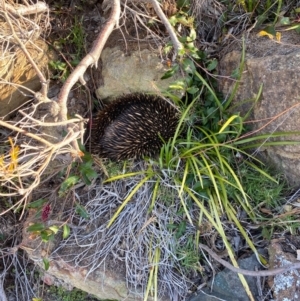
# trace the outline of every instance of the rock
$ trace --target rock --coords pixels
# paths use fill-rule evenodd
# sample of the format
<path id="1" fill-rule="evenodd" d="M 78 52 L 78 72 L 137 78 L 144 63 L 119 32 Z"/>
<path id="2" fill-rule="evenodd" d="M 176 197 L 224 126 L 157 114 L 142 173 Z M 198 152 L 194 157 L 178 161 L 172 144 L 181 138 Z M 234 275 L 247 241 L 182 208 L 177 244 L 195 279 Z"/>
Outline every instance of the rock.
<path id="1" fill-rule="evenodd" d="M 144 300 L 142 292 L 137 287 L 134 291 L 129 289 L 125 280 L 125 276 L 124 269 L 125 263 L 112 255 L 111 258 L 105 257 L 105 264 L 101 264 L 95 271 L 90 272 L 89 268 L 78 266 L 74 260 L 68 260 L 75 254 L 81 253 L 80 247 L 73 248 L 67 256 L 61 252 L 59 256 L 54 256 L 52 251 L 56 248 L 60 241 L 59 234 L 54 239 L 45 243 L 41 242 L 40 235 L 27 231 L 28 226 L 33 223 L 39 218 L 36 210 L 29 210 L 29 215 L 24 224 L 22 246 L 26 251 L 27 255 L 35 264 L 39 266 L 42 276 L 43 281 L 48 285 L 58 285 L 70 290 L 75 287 L 88 293 L 95 296 L 100 299 L 116 300 L 139 301 Z M 170 301 L 170 299 L 165 297 L 160 297 L 156 301 Z M 45 271 L 44 259 L 49 262 L 49 268 Z M 152 301 L 155 299 L 148 296 L 148 301 Z M 86 259 L 87 262 L 91 259 Z"/>
<path id="2" fill-rule="evenodd" d="M 245 301 L 249 299 L 238 277 L 237 273 L 233 272 L 226 268 L 221 272 L 217 273 L 214 281 L 209 283 L 208 288 L 204 288 L 197 296 L 192 297 L 189 301 L 213 301 L 217 300 L 232 301 Z M 260 269 L 262 267 L 257 260 L 254 254 L 248 258 L 238 260 L 239 267 L 243 269 L 250 270 Z M 246 280 L 253 295 L 256 301 L 258 296 L 258 291 L 256 283 L 257 279 L 255 278 L 257 277 L 245 276 Z"/>
<path id="3" fill-rule="evenodd" d="M 258 38 L 254 35 L 246 40 L 246 58 L 244 68 L 239 87 L 234 98 L 234 112 L 240 112 L 243 117 L 254 104 L 254 106 L 250 119 L 256 121 L 251 124 L 253 130 L 260 130 L 260 134 L 284 131 L 299 131 L 300 127 L 300 119 L 298 118 L 300 111 L 300 88 L 299 84 L 300 74 L 300 66 L 298 63 L 300 56 L 300 50 L 295 44 L 299 44 L 299 36 L 291 32 L 284 32 L 281 43 L 277 43 L 267 38 L 263 37 Z M 266 139 L 257 151 L 261 154 L 265 161 L 274 163 L 278 170 L 283 171 L 291 185 L 300 186 L 300 160 L 299 162 L 300 149 L 300 145 L 292 145 L 265 147 L 262 145 L 269 139 Z M 232 91 L 235 81 L 231 76 L 239 65 L 241 59 L 241 45 L 234 47 L 240 50 L 227 53 L 221 60 L 219 70 L 222 77 L 219 82 L 220 88 L 224 95 L 228 96 Z M 294 135 L 286 138 L 282 137 L 276 138 L 276 140 L 289 140 L 300 141 L 300 135 Z M 253 101 L 257 95 L 262 84 L 264 86 L 259 100 L 255 105 Z"/>
<path id="4" fill-rule="evenodd" d="M 157 93 L 162 90 L 166 90 L 172 82 L 176 79 L 173 77 L 163 80 L 160 79 L 167 70 L 168 68 L 162 62 L 158 53 L 153 50 L 146 49 L 140 50 L 134 50 L 128 55 L 118 47 L 112 48 L 105 48 L 101 54 L 102 66 L 102 76 L 105 84 L 97 89 L 97 94 L 101 99 L 114 98 L 122 94 L 133 92 L 148 92 Z"/>
<path id="5" fill-rule="evenodd" d="M 20 48 L 17 48 L 13 56 L 7 58 L 7 55 L 0 54 L 1 59 L 0 62 L 0 77 L 12 84 L 0 84 L 1 95 L 0 98 L 0 117 L 3 117 L 12 112 L 21 106 L 33 96 L 28 90 L 20 88 L 20 85 L 35 92 L 39 90 L 41 86 L 40 81 L 35 71 Z M 27 49 L 37 65 L 45 75 L 47 72 L 49 58 L 47 54 L 48 48 L 47 44 L 41 40 L 36 40 L 34 45 L 26 45 Z M 19 85 L 17 87 L 13 84 Z"/>
<path id="6" fill-rule="evenodd" d="M 273 277 L 269 277 L 269 285 L 273 292 L 274 301 L 282 301 L 280 300 L 289 301 L 300 301 L 300 291 L 299 287 L 300 279 L 300 274 L 298 270 L 293 270 L 282 274 L 279 274 Z M 287 266 L 291 265 L 297 261 L 296 257 L 292 253 L 284 252 L 282 247 L 279 241 L 274 239 L 269 246 L 269 261 L 270 269 Z M 286 242 L 283 243 L 286 244 Z"/>

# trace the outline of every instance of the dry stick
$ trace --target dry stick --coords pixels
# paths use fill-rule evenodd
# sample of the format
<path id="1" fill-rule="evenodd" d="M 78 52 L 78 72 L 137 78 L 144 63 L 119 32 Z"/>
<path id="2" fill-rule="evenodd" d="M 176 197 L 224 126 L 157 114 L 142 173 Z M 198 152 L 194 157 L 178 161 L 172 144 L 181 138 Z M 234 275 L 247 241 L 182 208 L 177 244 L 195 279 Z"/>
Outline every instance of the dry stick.
<path id="1" fill-rule="evenodd" d="M 50 147 L 54 145 L 53 144 L 46 140 L 34 134 L 28 132 L 18 127 L 11 125 L 6 122 L 0 120 L 0 126 L 2 126 L 10 129 L 17 132 L 21 133 L 38 141 Z"/>
<path id="2" fill-rule="evenodd" d="M 258 277 L 262 277 L 273 276 L 287 272 L 293 270 L 300 269 L 300 262 L 294 263 L 288 266 L 268 270 L 260 271 L 253 271 L 242 269 L 235 267 L 226 261 L 224 260 L 214 252 L 208 247 L 206 245 L 200 244 L 199 243 L 199 247 L 204 250 L 207 251 L 210 256 L 217 261 L 230 270 L 237 273 L 249 276 Z"/>
<path id="3" fill-rule="evenodd" d="M 7 301 L 7 299 L 4 289 L 3 284 L 4 280 L 2 276 L 0 278 L 0 283 L 1 281 L 0 286 L 0 300 L 3 301 Z"/>
<path id="4" fill-rule="evenodd" d="M 5 8 L 8 12 L 12 14 L 16 17 L 28 15 L 41 13 L 45 12 L 49 9 L 46 3 L 40 1 L 35 4 L 29 5 L 31 6 L 20 5 L 14 6 L 7 3 L 6 5 L 5 3 Z"/>
<path id="5" fill-rule="evenodd" d="M 19 38 L 15 32 L 14 28 L 8 15 L 7 11 L 5 11 L 4 14 L 5 18 L 9 25 L 13 36 L 18 43 L 20 48 L 21 48 L 26 57 L 29 61 L 36 72 L 39 78 L 42 85 L 41 92 L 41 94 L 45 97 L 47 97 L 47 81 L 43 74 L 40 70 L 37 65 L 32 58 L 24 44 Z"/>
<path id="6" fill-rule="evenodd" d="M 243 135 L 235 139 L 231 140 L 230 140 L 226 143 L 230 143 L 233 142 L 238 141 L 259 132 L 267 126 L 273 122 L 280 117 L 296 107 L 300 105 L 300 103 L 296 103 L 287 109 L 283 111 L 275 116 L 273 116 L 269 118 L 261 119 L 264 120 L 269 120 L 268 122 L 256 130 L 254 130 L 250 132 L 246 133 Z M 253 123 L 259 121 L 253 120 L 255 121 L 250 121 Z M 271 138 L 271 135 L 270 136 Z"/>
<path id="7" fill-rule="evenodd" d="M 79 117 L 76 119 L 69 119 L 65 121 L 57 122 L 44 122 L 36 119 L 30 116 L 21 110 L 19 110 L 19 113 L 28 119 L 34 122 L 38 125 L 48 127 L 61 126 L 66 125 L 72 123 L 80 122 L 81 123 L 87 121 L 88 121 L 88 119 L 84 119 L 79 115 L 76 114 L 75 116 Z"/>
<path id="8" fill-rule="evenodd" d="M 159 2 L 158 4 L 157 0 L 148 0 L 148 2 L 152 3 L 153 6 L 157 15 L 163 23 L 167 30 L 169 34 L 172 41 L 173 45 L 175 49 L 175 53 L 174 57 L 176 57 L 176 56 L 181 49 L 183 49 L 183 47 L 179 40 L 178 39 L 174 30 L 164 13 L 161 8 Z"/>
<path id="9" fill-rule="evenodd" d="M 84 83 L 83 75 L 89 66 L 94 64 L 97 69 L 98 62 L 103 48 L 114 27 L 118 22 L 120 15 L 120 0 L 113 0 L 112 9 L 111 14 L 107 22 L 97 38 L 93 47 L 90 51 L 79 64 L 68 78 L 61 90 L 57 101 L 61 108 L 60 115 L 60 120 L 65 120 L 67 116 L 67 98 L 70 91 L 77 81 L 79 80 Z"/>
<path id="10" fill-rule="evenodd" d="M 38 170 L 37 172 L 31 172 L 35 174 L 36 174 L 35 181 L 34 183 L 30 185 L 30 187 L 21 189 L 19 188 L 17 193 L 18 195 L 20 194 L 25 196 L 22 199 L 5 211 L 0 213 L 0 216 L 6 213 L 12 209 L 12 208 L 16 207 L 18 208 L 23 202 L 23 201 L 34 188 L 38 186 L 40 182 L 40 178 L 39 176 L 45 169 L 48 165 L 56 151 L 57 150 L 70 143 L 74 140 L 74 136 L 76 134 L 70 135 L 70 137 L 66 137 L 63 141 L 56 144 L 52 144 L 45 140 L 50 146 L 47 149 L 42 152 L 42 154 L 47 154 L 45 153 L 49 152 L 45 161 Z M 32 138 L 36 139 L 40 141 L 41 139 L 44 140 L 44 139 L 41 138 L 35 135 L 31 134 L 33 136 Z M 23 133 L 23 130 L 20 129 L 9 125 L 14 131 L 14 128 L 18 131 Z M 24 205 L 23 210 L 20 219 L 21 219 L 24 213 L 25 206 Z M 6 127 L 7 125 L 5 122 L 0 121 L 0 126 L 3 122 Z M 31 133 L 24 133 L 26 134 L 30 134 Z"/>
<path id="11" fill-rule="evenodd" d="M 250 136 L 260 131 L 271 123 L 273 122 L 280 117 L 291 110 L 300 105 L 300 102 L 293 105 L 287 109 L 283 111 L 275 116 L 269 118 L 267 119 L 272 119 L 258 129 L 245 134 L 238 138 L 240 139 L 244 138 L 248 136 Z M 255 122 L 257 121 L 252 121 Z"/>

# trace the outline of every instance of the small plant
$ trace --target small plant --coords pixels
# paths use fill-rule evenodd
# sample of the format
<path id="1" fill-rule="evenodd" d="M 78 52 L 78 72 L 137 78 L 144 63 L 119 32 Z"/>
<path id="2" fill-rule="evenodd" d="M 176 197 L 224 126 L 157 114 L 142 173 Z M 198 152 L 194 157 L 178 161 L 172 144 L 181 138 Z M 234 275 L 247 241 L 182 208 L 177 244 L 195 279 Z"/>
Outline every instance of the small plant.
<path id="1" fill-rule="evenodd" d="M 30 203 L 27 207 L 28 209 L 32 209 L 36 210 L 35 219 L 37 220 L 41 220 L 41 222 L 35 222 L 30 225 L 27 229 L 28 232 L 32 232 L 30 238 L 34 239 L 37 236 L 41 238 L 43 242 L 48 242 L 53 239 L 56 234 L 62 229 L 62 234 L 64 239 L 68 237 L 70 233 L 70 228 L 66 223 L 58 226 L 54 224 L 48 225 L 49 220 L 51 212 L 51 205 L 44 199 L 40 199 Z"/>
<path id="2" fill-rule="evenodd" d="M 60 79 L 63 83 L 69 76 L 72 68 L 77 66 L 83 56 L 85 52 L 85 34 L 82 23 L 82 19 L 80 19 L 75 15 L 73 24 L 71 28 L 72 29 L 68 29 L 68 35 L 64 37 L 59 38 L 53 42 L 53 46 L 59 51 L 66 48 L 72 49 L 68 54 L 68 56 L 63 56 L 62 59 L 50 61 L 49 65 L 55 73 L 52 76 L 53 79 Z"/>
<path id="3" fill-rule="evenodd" d="M 65 290 L 61 287 L 52 286 L 50 287 L 49 287 L 46 293 L 46 294 L 49 298 L 61 301 L 80 301 L 84 300 L 89 301 L 95 301 L 99 299 L 94 298 L 87 293 L 78 289 L 74 289 L 70 291 Z M 43 301 L 43 298 L 39 300 Z"/>

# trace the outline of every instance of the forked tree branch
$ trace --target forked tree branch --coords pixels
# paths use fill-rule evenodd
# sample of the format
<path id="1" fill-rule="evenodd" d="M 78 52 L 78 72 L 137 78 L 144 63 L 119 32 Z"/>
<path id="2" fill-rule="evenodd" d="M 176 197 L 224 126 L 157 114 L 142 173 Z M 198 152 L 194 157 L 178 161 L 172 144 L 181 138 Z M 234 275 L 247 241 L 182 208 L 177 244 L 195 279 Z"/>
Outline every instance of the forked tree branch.
<path id="1" fill-rule="evenodd" d="M 85 82 L 83 76 L 88 67 L 94 65 L 97 67 L 100 56 L 106 42 L 113 30 L 116 24 L 118 24 L 119 19 L 120 15 L 120 0 L 113 0 L 111 12 L 110 16 L 107 22 L 97 38 L 91 50 L 83 59 L 68 78 L 61 90 L 58 99 L 58 103 L 61 109 L 60 114 L 60 120 L 65 120 L 67 117 L 67 98 L 69 93 L 71 89 L 76 83 L 79 79 L 83 85 Z"/>
<path id="2" fill-rule="evenodd" d="M 45 12 L 49 9 L 46 3 L 39 1 L 36 3 L 29 6 L 21 5 L 20 4 L 16 6 L 10 5 L 9 3 L 5 3 L 3 0 L 3 3 L 0 3 L 0 7 L 5 5 L 5 9 L 16 17 L 34 14 L 37 14 Z"/>
<path id="3" fill-rule="evenodd" d="M 175 51 L 175 56 L 174 54 L 175 58 L 182 48 L 183 50 L 183 46 L 181 43 L 178 39 L 174 30 L 166 16 L 162 10 L 160 5 L 157 0 L 148 0 L 148 2 L 152 4 L 157 15 L 160 19 L 166 28 L 169 34 L 173 44 Z"/>
<path id="4" fill-rule="evenodd" d="M 236 267 L 231 264 L 222 258 L 205 245 L 199 243 L 199 247 L 204 250 L 214 259 L 218 262 L 222 264 L 223 266 L 236 273 L 242 274 L 247 276 L 260 277 L 264 277 L 273 276 L 284 273 L 290 271 L 300 269 L 300 262 L 296 263 L 283 267 L 276 268 L 267 270 L 257 271 L 247 270 L 239 268 Z"/>

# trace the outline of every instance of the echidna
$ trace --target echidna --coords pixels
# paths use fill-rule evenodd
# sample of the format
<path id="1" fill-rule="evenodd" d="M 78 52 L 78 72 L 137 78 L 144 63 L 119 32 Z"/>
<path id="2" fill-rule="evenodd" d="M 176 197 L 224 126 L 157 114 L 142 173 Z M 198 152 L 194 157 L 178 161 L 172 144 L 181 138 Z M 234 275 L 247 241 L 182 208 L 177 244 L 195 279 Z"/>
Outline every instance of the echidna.
<path id="1" fill-rule="evenodd" d="M 119 97 L 102 110 L 92 122 L 91 135 L 91 152 L 96 153 L 101 157 L 117 161 L 132 158 L 141 158 L 145 156 L 154 156 L 159 152 L 163 144 L 173 137 L 179 120 L 178 111 L 165 100 L 155 95 L 139 94 L 130 94 Z"/>

